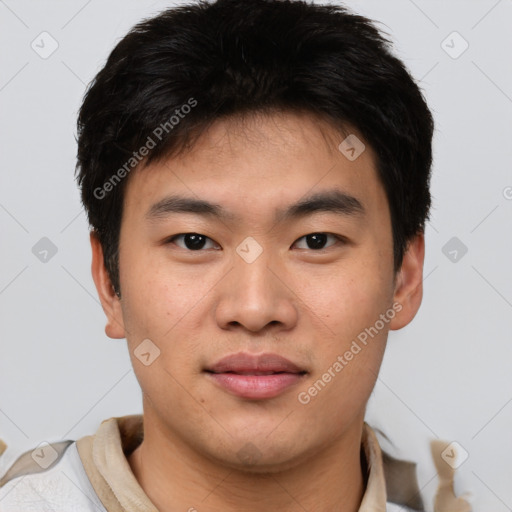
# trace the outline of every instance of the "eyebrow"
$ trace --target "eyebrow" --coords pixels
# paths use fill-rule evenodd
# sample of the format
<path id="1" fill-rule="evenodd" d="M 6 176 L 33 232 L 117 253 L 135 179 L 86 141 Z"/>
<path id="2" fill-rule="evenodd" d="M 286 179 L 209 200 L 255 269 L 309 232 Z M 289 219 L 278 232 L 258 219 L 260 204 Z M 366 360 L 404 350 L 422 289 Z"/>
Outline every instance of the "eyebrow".
<path id="1" fill-rule="evenodd" d="M 315 193 L 304 198 L 284 209 L 277 210 L 275 218 L 278 223 L 287 220 L 302 217 L 315 213 L 324 212 L 330 212 L 344 216 L 364 216 L 366 212 L 364 206 L 357 198 L 337 189 Z M 204 200 L 180 195 L 172 195 L 164 198 L 151 206 L 144 217 L 149 221 L 154 223 L 166 218 L 173 213 L 190 213 L 223 220 L 238 220 L 236 215 L 224 209 L 221 205 Z"/>

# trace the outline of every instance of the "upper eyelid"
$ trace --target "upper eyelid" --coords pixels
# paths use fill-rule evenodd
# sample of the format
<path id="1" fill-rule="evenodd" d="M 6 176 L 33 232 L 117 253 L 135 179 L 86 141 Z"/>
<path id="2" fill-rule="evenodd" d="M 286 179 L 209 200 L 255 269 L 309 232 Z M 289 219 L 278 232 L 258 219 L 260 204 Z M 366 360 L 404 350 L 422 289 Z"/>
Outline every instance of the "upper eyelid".
<path id="1" fill-rule="evenodd" d="M 312 232 L 298 238 L 298 239 L 293 242 L 293 245 L 297 243 L 300 240 L 310 235 L 317 234 L 324 234 L 328 236 L 331 236 L 335 238 L 337 242 L 341 242 L 345 243 L 346 242 L 346 238 L 341 235 L 338 235 L 334 233 L 326 232 Z M 318 252 L 323 249 L 319 249 L 318 249 L 314 252 Z M 327 248 L 332 247 L 332 244 L 331 246 L 324 248 L 325 249 L 329 249 Z"/>
<path id="2" fill-rule="evenodd" d="M 164 245 L 165 244 L 172 242 L 176 238 L 194 234 L 194 235 L 198 235 L 203 237 L 217 245 L 221 245 L 213 239 L 212 238 L 200 233 L 194 232 L 186 232 L 184 233 L 179 233 L 166 238 L 164 241 Z M 201 251 L 197 251 L 195 252 L 199 252 Z"/>

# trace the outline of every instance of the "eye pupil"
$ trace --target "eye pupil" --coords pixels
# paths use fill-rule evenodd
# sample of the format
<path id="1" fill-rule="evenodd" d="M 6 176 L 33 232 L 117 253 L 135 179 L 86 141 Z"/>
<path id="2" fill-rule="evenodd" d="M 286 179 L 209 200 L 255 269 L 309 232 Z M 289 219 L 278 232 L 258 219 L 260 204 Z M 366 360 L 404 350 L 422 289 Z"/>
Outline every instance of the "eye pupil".
<path id="1" fill-rule="evenodd" d="M 184 235 L 184 241 L 187 248 L 191 250 L 198 250 L 202 248 L 205 244 L 207 238 L 202 235 L 191 233 L 193 234 L 188 234 Z"/>
<path id="2" fill-rule="evenodd" d="M 307 243 L 310 248 L 315 249 L 322 249 L 325 244 L 327 240 L 327 235 L 325 234 L 319 233 L 315 233 L 306 236 Z"/>

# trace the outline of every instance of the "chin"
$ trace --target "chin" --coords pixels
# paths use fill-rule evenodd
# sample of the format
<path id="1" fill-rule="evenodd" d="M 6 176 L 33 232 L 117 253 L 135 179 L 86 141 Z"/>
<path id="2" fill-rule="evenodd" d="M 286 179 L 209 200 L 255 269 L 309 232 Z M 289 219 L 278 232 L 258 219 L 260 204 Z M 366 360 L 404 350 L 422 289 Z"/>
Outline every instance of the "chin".
<path id="1" fill-rule="evenodd" d="M 304 461 L 309 455 L 305 452 L 296 453 L 295 448 L 304 445 L 289 438 L 283 443 L 281 438 L 281 442 L 277 439 L 277 445 L 268 441 L 268 432 L 260 437 L 253 435 L 248 435 L 247 439 L 227 440 L 224 448 L 228 447 L 229 453 L 225 449 L 222 453 L 214 449 L 219 447 L 218 443 L 215 448 L 210 446 L 208 451 L 215 464 L 219 464 L 233 470 L 245 473 L 259 475 L 278 473 L 290 469 Z M 212 448 L 216 451 L 213 452 L 209 450 Z"/>
<path id="2" fill-rule="evenodd" d="M 253 446 L 243 446 L 242 449 L 228 460 L 224 460 L 224 464 L 234 470 L 243 473 L 262 476 L 272 474 L 276 474 L 290 469 L 298 465 L 301 460 L 289 453 L 278 456 L 266 456 L 261 452 L 255 457 L 253 453 Z"/>

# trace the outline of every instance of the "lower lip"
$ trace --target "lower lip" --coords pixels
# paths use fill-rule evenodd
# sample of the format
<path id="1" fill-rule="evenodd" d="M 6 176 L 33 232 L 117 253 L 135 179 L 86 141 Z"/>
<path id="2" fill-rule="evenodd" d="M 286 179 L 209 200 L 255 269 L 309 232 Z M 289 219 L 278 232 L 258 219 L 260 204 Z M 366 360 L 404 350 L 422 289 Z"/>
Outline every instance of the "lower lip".
<path id="1" fill-rule="evenodd" d="M 208 373 L 209 376 L 219 385 L 229 392 L 242 398 L 255 399 L 266 399 L 275 397 L 281 394 L 288 388 L 296 384 L 302 379 L 303 375 L 295 373 L 280 373 L 268 375 L 243 375 L 232 373 Z"/>

